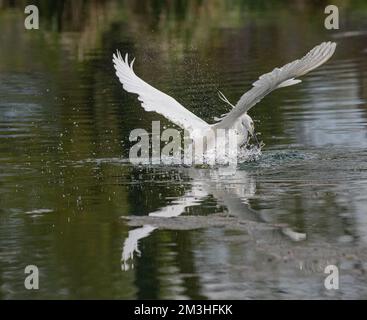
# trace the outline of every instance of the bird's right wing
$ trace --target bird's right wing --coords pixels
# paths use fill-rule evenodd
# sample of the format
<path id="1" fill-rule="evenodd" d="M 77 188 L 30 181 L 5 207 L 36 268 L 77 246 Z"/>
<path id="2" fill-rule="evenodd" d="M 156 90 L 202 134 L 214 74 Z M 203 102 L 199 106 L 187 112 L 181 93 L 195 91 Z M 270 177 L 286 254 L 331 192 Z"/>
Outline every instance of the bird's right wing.
<path id="1" fill-rule="evenodd" d="M 204 129 L 209 127 L 209 124 L 192 113 L 175 100 L 175 99 L 151 86 L 136 75 L 133 69 L 134 59 L 129 65 L 127 53 L 124 60 L 118 50 L 116 54 L 113 55 L 113 61 L 116 73 L 125 90 L 132 93 L 138 94 L 138 98 L 143 108 L 147 111 L 155 111 L 182 128 L 186 129 L 190 132 L 196 129 Z"/>
<path id="2" fill-rule="evenodd" d="M 336 43 L 330 42 L 324 42 L 314 48 L 302 58 L 287 64 L 280 68 L 276 68 L 271 72 L 263 75 L 253 84 L 253 88 L 244 94 L 237 103 L 234 109 L 233 109 L 215 126 L 219 128 L 230 128 L 233 123 L 242 115 L 255 105 L 268 94 L 274 90 L 279 88 L 293 85 L 302 81 L 294 78 L 297 78 L 307 73 L 323 64 L 335 53 Z"/>

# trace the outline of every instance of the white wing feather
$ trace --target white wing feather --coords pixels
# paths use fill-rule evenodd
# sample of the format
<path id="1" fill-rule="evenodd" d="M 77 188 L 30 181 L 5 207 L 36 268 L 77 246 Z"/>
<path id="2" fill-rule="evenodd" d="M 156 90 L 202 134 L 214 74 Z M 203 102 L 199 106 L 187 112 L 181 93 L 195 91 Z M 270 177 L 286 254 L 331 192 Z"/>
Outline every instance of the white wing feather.
<path id="1" fill-rule="evenodd" d="M 315 47 L 301 59 L 291 62 L 280 68 L 276 68 L 271 72 L 263 75 L 253 84 L 253 88 L 244 94 L 237 103 L 234 109 L 232 109 L 218 124 L 214 125 L 219 128 L 231 128 L 235 121 L 268 94 L 274 90 L 279 88 L 293 85 L 302 81 L 295 78 L 303 75 L 325 63 L 335 52 L 336 43 L 330 42 L 325 42 Z"/>
<path id="2" fill-rule="evenodd" d="M 113 61 L 116 73 L 125 90 L 132 93 L 138 94 L 138 98 L 143 108 L 147 111 L 153 111 L 160 114 L 177 125 L 191 132 L 195 129 L 204 129 L 209 127 L 209 124 L 192 113 L 175 100 L 175 99 L 151 86 L 136 75 L 133 69 L 133 65 L 135 58 L 129 65 L 127 53 L 124 60 L 118 50 L 116 54 L 113 55 Z"/>

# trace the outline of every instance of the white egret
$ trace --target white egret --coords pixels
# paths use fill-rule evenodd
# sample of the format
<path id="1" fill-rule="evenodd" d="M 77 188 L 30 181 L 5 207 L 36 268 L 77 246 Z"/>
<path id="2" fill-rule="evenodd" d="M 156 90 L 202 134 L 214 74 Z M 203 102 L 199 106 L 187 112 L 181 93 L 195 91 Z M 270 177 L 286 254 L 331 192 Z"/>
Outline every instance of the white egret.
<path id="1" fill-rule="evenodd" d="M 235 106 L 231 104 L 221 92 L 219 97 L 225 102 L 231 105 L 233 109 L 215 124 L 209 124 L 191 112 L 170 96 L 158 90 L 147 83 L 137 76 L 133 70 L 133 66 L 135 59 L 129 64 L 128 54 L 123 58 L 118 50 L 113 56 L 113 61 L 116 73 L 125 90 L 129 92 L 137 94 L 143 108 L 147 111 L 153 111 L 160 114 L 180 127 L 188 131 L 193 142 L 198 139 L 206 136 L 208 131 L 220 129 L 230 129 L 234 130 L 237 137 L 238 147 L 247 142 L 249 137 L 253 137 L 257 140 L 255 132 L 254 122 L 247 112 L 264 97 L 276 89 L 293 85 L 300 83 L 302 81 L 297 78 L 324 64 L 335 53 L 336 43 L 332 42 L 324 42 L 315 47 L 302 58 L 294 61 L 261 76 L 253 85 L 252 89 L 242 95 L 242 96 Z M 207 140 L 206 150 L 216 147 L 215 141 Z"/>

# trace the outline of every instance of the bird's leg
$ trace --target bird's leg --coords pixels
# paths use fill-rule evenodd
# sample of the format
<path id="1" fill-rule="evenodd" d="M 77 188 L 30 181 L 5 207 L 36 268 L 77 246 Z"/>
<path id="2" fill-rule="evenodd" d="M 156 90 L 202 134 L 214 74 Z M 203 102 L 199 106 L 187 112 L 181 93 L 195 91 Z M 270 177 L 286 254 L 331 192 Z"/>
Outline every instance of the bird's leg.
<path id="1" fill-rule="evenodd" d="M 235 106 L 231 103 L 229 101 L 225 96 L 219 89 L 218 91 L 218 95 L 220 99 L 221 100 L 232 107 L 233 108 L 235 108 Z"/>

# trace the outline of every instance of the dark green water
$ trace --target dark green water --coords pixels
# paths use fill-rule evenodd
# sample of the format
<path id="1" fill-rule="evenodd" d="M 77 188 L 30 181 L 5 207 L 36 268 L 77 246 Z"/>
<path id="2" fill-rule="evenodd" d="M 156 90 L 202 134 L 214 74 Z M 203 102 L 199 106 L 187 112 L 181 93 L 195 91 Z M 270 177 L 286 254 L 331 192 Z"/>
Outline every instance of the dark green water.
<path id="1" fill-rule="evenodd" d="M 237 298 L 367 298 L 367 72 L 367 7 L 364 1 L 334 1 L 340 8 L 341 28 L 338 32 L 323 29 L 325 1 L 145 1 L 33 1 L 41 8 L 40 30 L 26 31 L 23 26 L 25 1 L 0 1 L 0 298 L 54 299 L 101 298 L 125 299 L 158 298 Z M 301 56 L 318 43 L 329 40 L 338 41 L 336 55 L 325 65 L 304 78 L 301 84 L 272 93 L 250 112 L 266 145 L 260 158 L 256 162 L 241 163 L 235 176 L 224 176 L 216 169 L 169 167 L 133 167 L 128 161 L 130 131 L 137 128 L 151 129 L 151 121 L 159 119 L 164 127 L 172 124 L 157 114 L 144 112 L 135 96 L 123 91 L 112 67 L 112 53 L 117 49 L 136 57 L 135 70 L 143 79 L 174 97 L 194 113 L 209 122 L 229 110 L 217 97 L 218 88 L 234 103 L 260 75 Z M 328 292 L 324 286 L 324 267 L 329 264 L 338 265 L 340 274 L 340 289 Z M 29 291 L 24 288 L 24 268 L 30 264 L 38 266 L 40 273 L 39 291 Z M 305 240 L 295 242 L 295 235 L 306 236 Z"/>

